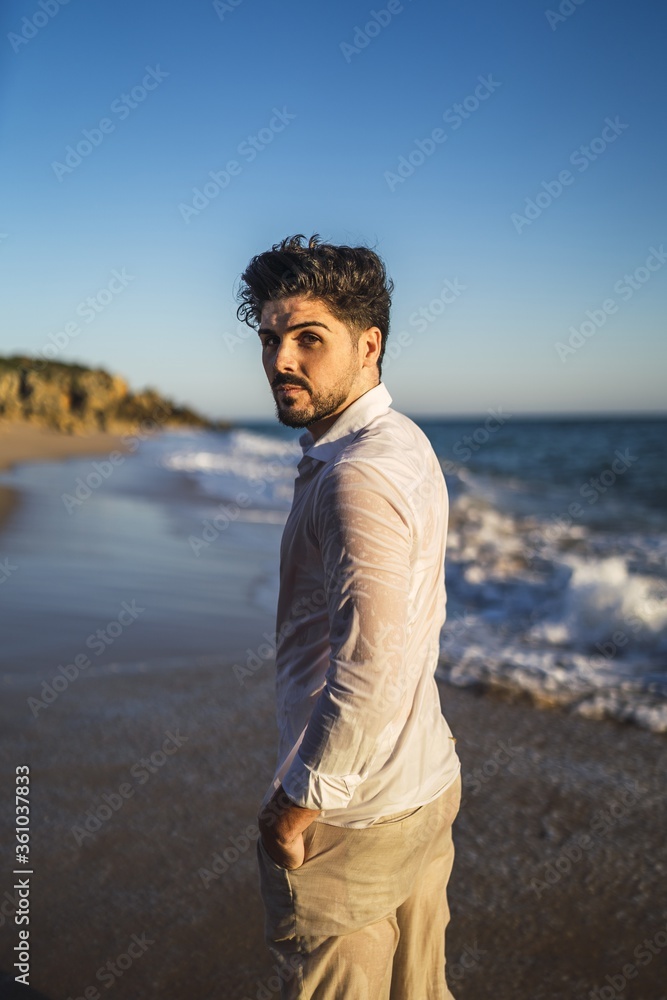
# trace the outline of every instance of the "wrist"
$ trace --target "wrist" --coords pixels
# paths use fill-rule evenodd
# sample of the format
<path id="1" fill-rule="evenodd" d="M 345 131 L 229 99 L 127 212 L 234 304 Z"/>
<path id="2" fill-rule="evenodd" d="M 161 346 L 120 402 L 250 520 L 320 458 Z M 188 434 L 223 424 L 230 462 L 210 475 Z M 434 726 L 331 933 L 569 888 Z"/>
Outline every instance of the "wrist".
<path id="1" fill-rule="evenodd" d="M 312 810 L 299 806 L 290 800 L 281 784 L 258 816 L 258 824 L 261 834 L 269 836 L 276 842 L 287 846 L 293 843 L 313 821 L 319 814 L 320 810 Z"/>
<path id="2" fill-rule="evenodd" d="M 263 815 L 258 822 L 259 831 L 262 836 L 272 840 L 281 845 L 287 846 L 296 838 L 296 833 L 292 830 L 291 825 L 287 823 L 282 819 L 271 814 L 267 817 Z"/>

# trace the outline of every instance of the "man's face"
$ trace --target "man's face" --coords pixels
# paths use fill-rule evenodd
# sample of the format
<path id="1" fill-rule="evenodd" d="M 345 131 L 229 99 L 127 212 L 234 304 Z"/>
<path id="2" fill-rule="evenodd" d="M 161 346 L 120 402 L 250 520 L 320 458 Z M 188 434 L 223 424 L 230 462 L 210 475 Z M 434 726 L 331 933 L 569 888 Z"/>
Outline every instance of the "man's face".
<path id="1" fill-rule="evenodd" d="M 315 438 L 319 437 L 345 407 L 378 382 L 376 364 L 381 342 L 381 334 L 377 328 L 372 328 L 357 338 L 351 335 L 347 326 L 335 317 L 321 299 L 299 295 L 266 303 L 262 310 L 259 334 L 262 344 L 262 362 L 276 401 L 277 418 L 290 427 L 308 427 Z"/>

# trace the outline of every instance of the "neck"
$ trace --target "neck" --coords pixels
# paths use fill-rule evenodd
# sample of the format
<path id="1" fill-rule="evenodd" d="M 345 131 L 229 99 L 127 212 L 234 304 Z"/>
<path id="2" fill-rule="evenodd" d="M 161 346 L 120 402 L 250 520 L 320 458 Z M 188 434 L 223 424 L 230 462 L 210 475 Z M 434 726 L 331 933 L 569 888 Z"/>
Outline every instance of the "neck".
<path id="1" fill-rule="evenodd" d="M 348 399 L 342 407 L 334 413 L 315 422 L 308 426 L 308 430 L 316 442 L 333 424 L 338 418 L 350 405 L 380 382 L 379 378 L 375 385 L 367 385 L 358 389 L 353 397 Z"/>

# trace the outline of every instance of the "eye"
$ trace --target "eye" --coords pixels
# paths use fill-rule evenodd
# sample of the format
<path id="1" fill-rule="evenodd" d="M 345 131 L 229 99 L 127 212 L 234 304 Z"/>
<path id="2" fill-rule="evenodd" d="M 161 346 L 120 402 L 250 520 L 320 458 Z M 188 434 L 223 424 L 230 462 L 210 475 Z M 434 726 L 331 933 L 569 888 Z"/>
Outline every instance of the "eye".
<path id="1" fill-rule="evenodd" d="M 310 343 L 317 342 L 321 339 L 315 335 L 311 333 L 304 333 L 302 339 L 303 339 Z"/>

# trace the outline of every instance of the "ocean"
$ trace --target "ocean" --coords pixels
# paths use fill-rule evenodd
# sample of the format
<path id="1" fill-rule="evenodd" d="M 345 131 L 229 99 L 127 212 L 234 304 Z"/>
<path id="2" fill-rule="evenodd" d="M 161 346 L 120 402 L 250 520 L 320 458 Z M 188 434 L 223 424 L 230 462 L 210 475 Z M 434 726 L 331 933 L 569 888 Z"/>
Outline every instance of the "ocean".
<path id="1" fill-rule="evenodd" d="M 442 630 L 438 675 L 452 685 L 498 691 L 545 706 L 557 705 L 593 719 L 611 718 L 667 733 L 667 419 L 526 419 L 490 412 L 477 421 L 414 418 L 430 440 L 442 466 L 451 501 L 446 562 L 447 620 Z M 271 644 L 277 598 L 280 535 L 289 511 L 300 452 L 297 430 L 273 422 L 248 422 L 229 431 L 172 430 L 146 439 L 114 469 L 103 457 L 24 463 L 0 476 L 0 482 L 19 490 L 23 499 L 0 538 L 0 559 L 13 571 L 2 583 L 3 642 L 0 651 L 0 681 L 6 685 L 25 684 L 29 694 L 63 674 L 74 676 L 77 656 L 90 663 L 85 672 L 161 669 L 196 662 L 257 663 L 257 651 Z M 142 610 L 122 631 L 116 622 L 127 604 Z M 262 676 L 273 668 L 267 657 Z"/>
<path id="2" fill-rule="evenodd" d="M 428 436 L 443 468 L 451 500 L 446 571 L 448 618 L 441 634 L 440 676 L 456 686 L 499 690 L 546 705 L 560 705 L 593 719 L 609 717 L 659 732 L 667 732 L 667 419 L 601 418 L 520 419 L 491 411 L 479 421 L 414 418 Z M 161 466 L 192 478 L 202 493 L 219 502 L 208 535 L 235 523 L 285 523 L 301 451 L 297 439 L 300 432 L 274 423 L 253 422 L 225 433 L 166 434 L 147 447 Z M 278 565 L 265 579 L 260 598 L 266 611 L 276 606 Z M 201 546 L 209 543 L 202 528 Z"/>

